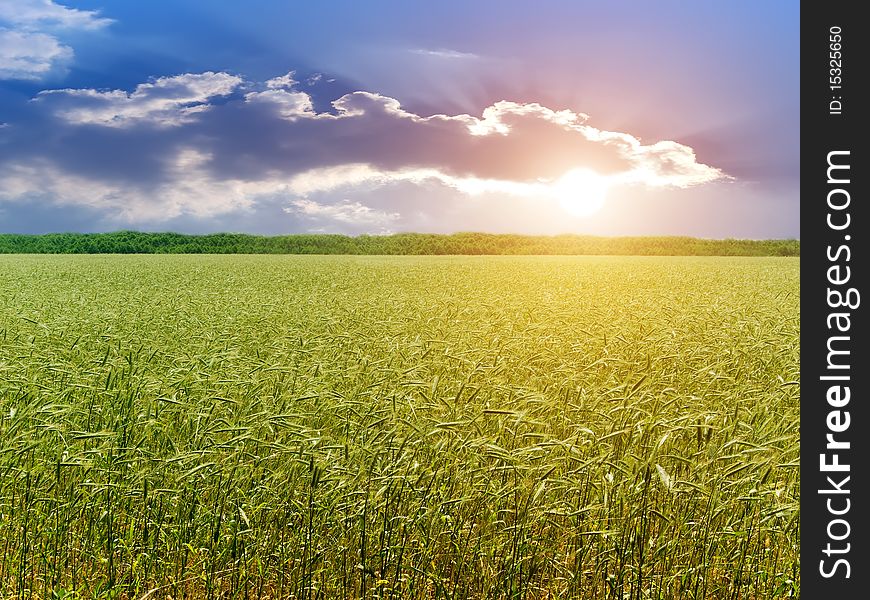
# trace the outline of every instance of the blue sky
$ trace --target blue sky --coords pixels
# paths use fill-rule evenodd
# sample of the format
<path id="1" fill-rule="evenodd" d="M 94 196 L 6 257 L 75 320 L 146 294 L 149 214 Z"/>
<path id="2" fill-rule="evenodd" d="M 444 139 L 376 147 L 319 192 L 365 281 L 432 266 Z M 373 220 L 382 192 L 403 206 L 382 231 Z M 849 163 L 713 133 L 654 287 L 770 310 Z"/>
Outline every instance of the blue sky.
<path id="1" fill-rule="evenodd" d="M 268 1 L 103 1 L 0 0 L 0 232 L 141 230 L 358 233 L 484 231 L 533 233 L 672 234 L 711 237 L 797 237 L 799 233 L 799 91 L 798 2 L 480 2 L 476 3 L 338 2 L 323 4 Z"/>

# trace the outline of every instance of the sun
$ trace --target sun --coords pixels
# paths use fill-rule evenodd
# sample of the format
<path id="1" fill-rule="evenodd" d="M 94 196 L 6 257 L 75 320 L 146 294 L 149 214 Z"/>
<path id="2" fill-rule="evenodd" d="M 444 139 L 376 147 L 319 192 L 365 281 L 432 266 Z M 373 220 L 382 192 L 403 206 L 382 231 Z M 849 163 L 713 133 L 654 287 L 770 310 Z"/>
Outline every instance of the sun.
<path id="1" fill-rule="evenodd" d="M 587 169 L 574 169 L 566 173 L 552 184 L 552 193 L 563 209 L 574 216 L 582 217 L 589 216 L 599 211 L 604 204 L 609 186 L 607 178 Z"/>

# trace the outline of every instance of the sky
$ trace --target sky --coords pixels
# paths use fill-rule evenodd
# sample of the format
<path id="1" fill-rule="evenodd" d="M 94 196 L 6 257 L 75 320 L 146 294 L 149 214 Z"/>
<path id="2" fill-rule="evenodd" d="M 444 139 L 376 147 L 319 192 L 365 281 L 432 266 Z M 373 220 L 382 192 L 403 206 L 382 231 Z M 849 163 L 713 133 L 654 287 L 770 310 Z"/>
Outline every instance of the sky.
<path id="1" fill-rule="evenodd" d="M 538 234 L 685 235 L 713 238 L 799 238 L 799 3 L 787 1 L 682 2 L 678 1 L 406 2 L 393 1 L 300 3 L 272 0 L 151 0 L 142 3 L 119 0 L 0 0 L 0 232 L 31 233 L 122 230 L 279 234 L 309 232 L 357 234 L 476 231 Z"/>

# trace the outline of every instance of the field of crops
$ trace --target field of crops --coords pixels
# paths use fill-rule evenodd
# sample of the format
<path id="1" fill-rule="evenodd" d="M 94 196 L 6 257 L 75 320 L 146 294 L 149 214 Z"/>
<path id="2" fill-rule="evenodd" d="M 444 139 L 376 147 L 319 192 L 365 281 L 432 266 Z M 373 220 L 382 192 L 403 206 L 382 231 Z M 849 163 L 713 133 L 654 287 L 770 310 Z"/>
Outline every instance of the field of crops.
<path id="1" fill-rule="evenodd" d="M 0 256 L 0 598 L 27 596 L 42 598 L 475 598 L 764 599 L 797 596 L 799 528 L 799 258 L 605 257 L 104 256 Z"/>

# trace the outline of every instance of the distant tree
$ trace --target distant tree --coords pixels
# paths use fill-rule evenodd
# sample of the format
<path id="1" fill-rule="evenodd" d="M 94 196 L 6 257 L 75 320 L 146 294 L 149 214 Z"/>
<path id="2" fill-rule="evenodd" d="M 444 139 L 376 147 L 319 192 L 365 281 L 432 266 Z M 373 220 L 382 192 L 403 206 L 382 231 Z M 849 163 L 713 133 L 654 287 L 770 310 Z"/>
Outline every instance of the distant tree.
<path id="1" fill-rule="evenodd" d="M 240 234 L 222 233 L 196 236 L 168 232 L 156 233 L 120 231 L 109 233 L 84 234 L 72 233 L 38 235 L 0 234 L 0 253 L 117 253 L 266 254 L 387 254 L 433 255 L 456 254 L 483 255 L 487 254 L 648 255 L 800 256 L 800 240 L 745 240 L 735 239 L 713 240 L 684 237 L 602 237 L 577 235 L 533 236 L 465 232 L 449 235 L 406 233 L 382 236 L 365 235 L 354 237 L 332 234 L 301 234 L 269 237 Z"/>

